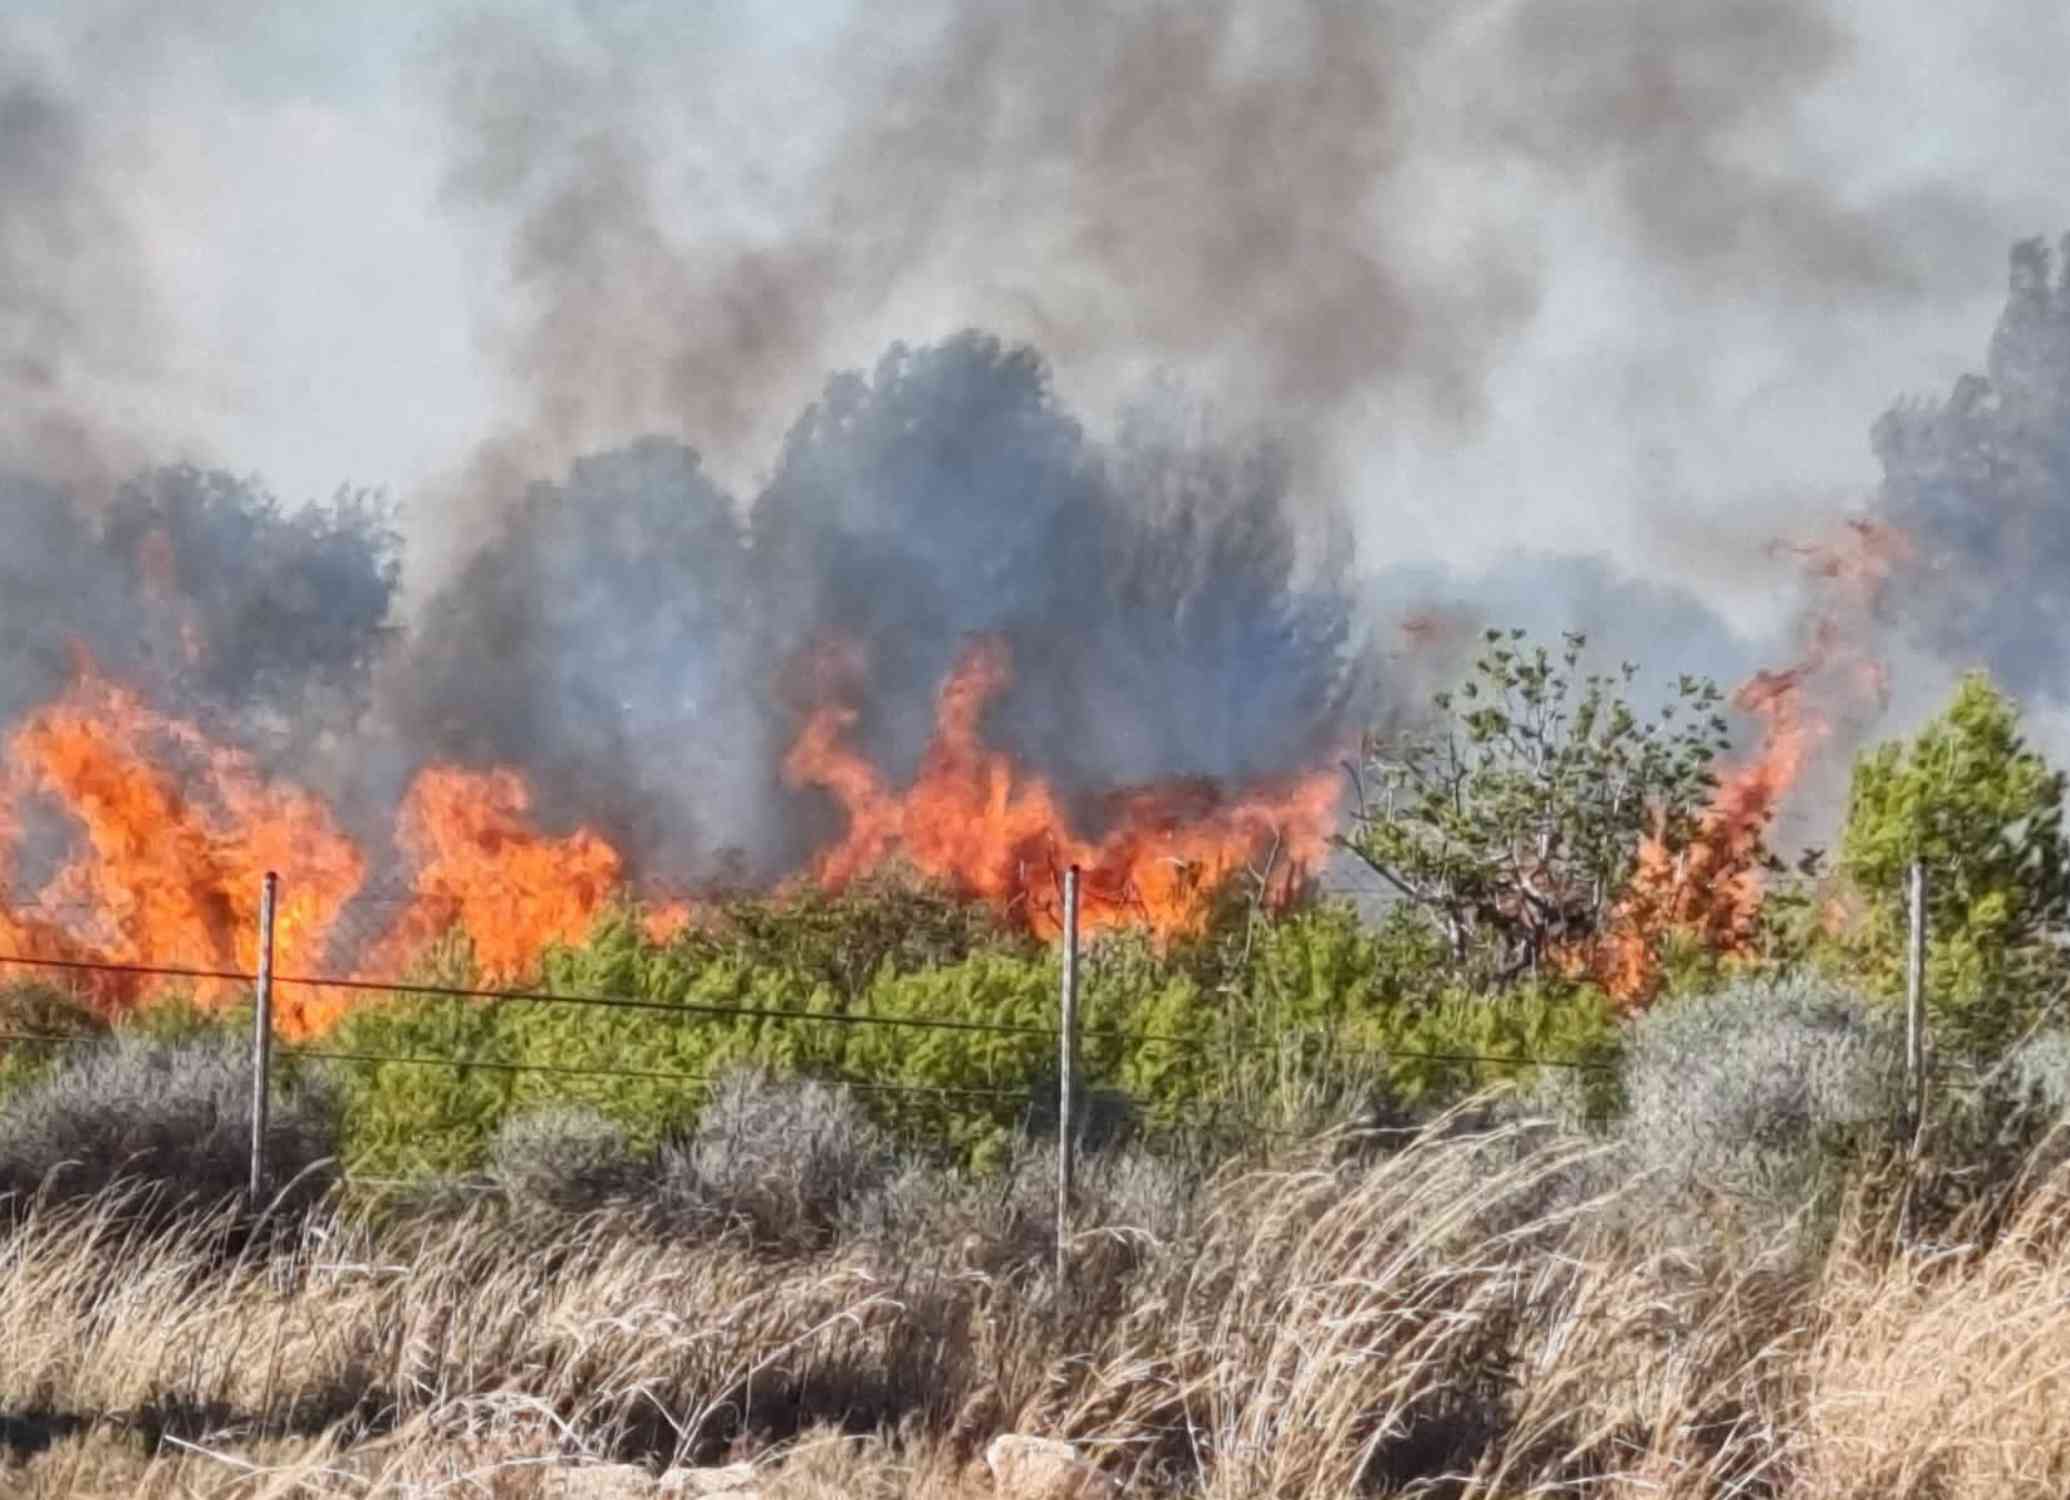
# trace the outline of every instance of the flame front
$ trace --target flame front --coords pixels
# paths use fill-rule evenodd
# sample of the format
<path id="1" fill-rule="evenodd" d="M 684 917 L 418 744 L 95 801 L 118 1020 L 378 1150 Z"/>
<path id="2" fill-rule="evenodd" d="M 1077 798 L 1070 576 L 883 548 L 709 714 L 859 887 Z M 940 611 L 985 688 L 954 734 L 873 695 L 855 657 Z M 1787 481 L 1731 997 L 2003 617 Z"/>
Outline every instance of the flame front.
<path id="1" fill-rule="evenodd" d="M 369 886 L 369 861 L 318 796 L 266 777 L 248 754 L 214 742 L 199 726 L 162 714 L 82 660 L 73 688 L 26 719 L 10 738 L 0 804 L 0 951 L 15 958 L 237 974 L 255 969 L 261 880 L 268 869 L 281 874 L 274 972 L 292 980 L 334 975 L 375 983 L 399 979 L 432 943 L 458 933 L 480 979 L 508 983 L 534 972 L 548 945 L 580 940 L 630 879 L 620 852 L 590 828 L 550 836 L 535 826 L 527 784 L 512 770 L 429 765 L 412 780 L 396 818 L 395 847 L 412 872 L 400 894 L 379 896 Z M 1132 790 L 1109 799 L 1109 832 L 1096 840 L 1074 833 L 1052 788 L 982 742 L 981 718 L 1011 677 L 1005 649 L 987 643 L 971 650 L 939 690 L 937 731 L 914 784 L 900 795 L 843 740 L 853 713 L 829 706 L 809 717 L 785 764 L 794 783 L 830 790 L 849 817 L 845 834 L 812 863 L 811 876 L 833 888 L 897 860 L 1050 936 L 1058 930 L 1061 871 L 1074 862 L 1084 869 L 1082 915 L 1088 929 L 1138 922 L 1165 936 L 1197 929 L 1218 883 L 1249 868 L 1268 903 L 1287 900 L 1324 853 L 1337 799 L 1334 778 L 1321 772 L 1230 797 L 1199 781 Z M 113 1017 L 172 987 L 204 1004 L 227 1004 L 243 990 L 238 981 L 79 969 L 75 987 L 96 1010 Z M 354 992 L 301 982 L 279 992 L 280 1027 L 293 1037 L 324 1030 L 354 1001 Z M 55 870 L 28 890 L 19 879 L 38 805 L 62 814 L 66 848 Z M 662 938 L 691 920 L 688 902 L 651 903 L 646 928 Z"/>
<path id="2" fill-rule="evenodd" d="M 980 724 L 987 706 L 1010 684 L 1011 668 L 1004 646 L 988 640 L 970 648 L 938 692 L 935 732 L 912 785 L 901 795 L 844 739 L 856 715 L 843 705 L 824 706 L 809 718 L 785 763 L 792 784 L 818 787 L 834 795 L 848 818 L 846 834 L 814 862 L 813 877 L 832 889 L 901 859 L 923 875 L 1025 920 L 1038 935 L 1054 936 L 1060 926 L 1059 891 L 1064 868 L 1081 866 L 1081 924 L 1086 930 L 1141 923 L 1163 938 L 1198 929 L 1207 916 L 1207 898 L 1225 879 L 1247 870 L 1256 875 L 1267 903 L 1285 902 L 1325 853 L 1339 795 L 1335 777 L 1320 771 L 1228 798 L 1207 782 L 1185 781 L 1139 789 L 1110 799 L 1110 831 L 1095 841 L 1074 832 L 1053 787 L 983 741 Z"/>
<path id="3" fill-rule="evenodd" d="M 267 778 L 251 757 L 154 708 L 82 659 L 74 685 L 15 729 L 0 790 L 0 952 L 29 959 L 248 973 L 256 963 L 257 904 L 263 871 L 282 874 L 275 969 L 285 975 L 394 980 L 435 940 L 459 932 L 482 979 L 511 983 L 534 971 L 548 945 L 580 940 L 633 875 L 612 843 L 588 827 L 551 835 L 535 826 L 527 784 L 511 770 L 432 765 L 419 771 L 400 805 L 394 844 L 411 877 L 388 905 L 367 890 L 369 861 L 318 796 Z M 1163 939 L 1202 930 L 1214 891 L 1243 876 L 1268 906 L 1288 902 L 1322 863 L 1337 816 L 1338 778 L 1322 770 L 1232 790 L 1204 780 L 1176 780 L 1112 794 L 1097 809 L 1098 835 L 1079 829 L 1053 785 L 984 740 L 983 718 L 1012 680 L 1004 644 L 985 640 L 969 647 L 937 692 L 935 731 L 910 785 L 898 790 L 848 739 L 857 714 L 833 691 L 806 719 L 782 766 L 790 784 L 828 792 L 846 817 L 842 834 L 811 861 L 807 875 L 830 889 L 900 863 L 1049 937 L 1058 932 L 1063 869 L 1083 869 L 1081 921 L 1088 930 L 1139 924 Z M 1764 726 L 1758 751 L 1726 775 L 1685 848 L 1649 838 L 1604 934 L 1563 961 L 1630 1003 L 1656 989 L 1662 939 L 1678 932 L 1726 955 L 1747 948 L 1761 911 L 1763 834 L 1831 727 L 1820 708 L 1834 682 L 1880 697 L 1881 667 L 1855 645 L 1878 586 L 1905 551 L 1897 534 L 1858 525 L 1843 546 L 1794 549 L 1832 596 L 1796 666 L 1755 676 L 1734 699 Z M 303 1035 L 333 1022 L 352 996 L 302 985 L 283 995 L 282 1028 Z M 155 987 L 148 975 L 82 970 L 77 987 L 106 1014 L 132 1009 Z M 69 841 L 52 874 L 22 889 L 39 806 L 63 813 Z M 691 918 L 679 900 L 650 910 L 648 930 L 663 936 Z M 241 986 L 203 978 L 186 986 L 204 1003 L 223 1003 Z M 835 678 L 855 653 L 827 653 Z"/>
<path id="4" fill-rule="evenodd" d="M 419 774 L 404 801 L 397 839 L 416 867 L 411 889 L 364 957 L 338 953 L 339 922 L 366 885 L 367 861 L 319 798 L 265 778 L 245 754 L 213 743 L 197 726 L 161 714 L 84 663 L 73 689 L 23 722 L 8 743 L 8 775 L 0 787 L 0 846 L 20 851 L 30 808 L 39 797 L 68 815 L 76 836 L 68 859 L 33 893 L 17 890 L 13 862 L 0 867 L 0 952 L 26 959 L 119 967 L 66 970 L 81 997 L 104 1016 L 127 1012 L 155 993 L 177 986 L 203 1004 L 224 1004 L 243 990 L 237 981 L 122 972 L 119 966 L 249 974 L 257 964 L 260 887 L 267 870 L 281 875 L 275 921 L 275 969 L 284 977 L 330 975 L 342 956 L 356 979 L 393 979 L 427 944 L 454 929 L 465 934 L 482 977 L 509 980 L 533 969 L 547 944 L 581 938 L 622 880 L 618 853 L 588 830 L 550 839 L 529 826 L 529 795 L 514 773 L 433 766 Z M 351 998 L 335 989 L 294 984 L 279 994 L 279 1025 L 291 1037 L 322 1030 Z"/>
<path id="5" fill-rule="evenodd" d="M 476 967 L 487 977 L 509 980 L 525 973 L 547 945 L 580 940 L 622 882 L 624 867 L 615 848 L 586 828 L 557 839 L 540 836 L 529 823 L 530 794 L 521 778 L 506 769 L 480 773 L 436 765 L 417 776 L 401 809 L 398 842 L 416 866 L 415 898 L 375 951 L 371 969 L 377 974 L 395 973 L 430 942 L 456 928 L 469 938 Z"/>

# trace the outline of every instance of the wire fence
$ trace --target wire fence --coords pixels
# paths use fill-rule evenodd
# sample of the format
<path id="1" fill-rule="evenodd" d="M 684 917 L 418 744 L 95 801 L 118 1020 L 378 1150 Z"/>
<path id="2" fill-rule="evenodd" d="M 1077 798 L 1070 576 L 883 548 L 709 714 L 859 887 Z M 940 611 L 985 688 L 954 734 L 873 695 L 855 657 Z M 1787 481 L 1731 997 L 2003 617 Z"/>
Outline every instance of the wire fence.
<path id="1" fill-rule="evenodd" d="M 693 1001 L 368 979 L 348 976 L 274 975 L 270 982 L 277 987 L 302 987 L 365 994 L 654 1013 L 680 1017 L 944 1031 L 1060 1040 L 1060 1027 L 937 1016 L 891 1016 L 855 1011 L 717 1005 Z M 0 967 L 256 985 L 260 977 L 254 972 L 181 966 L 52 959 L 0 952 Z M 1359 1054 L 1380 1061 L 1421 1061 L 1456 1064 L 1562 1068 L 1584 1071 L 1614 1071 L 1614 1066 L 1600 1061 L 1535 1054 L 1444 1051 L 1398 1048 L 1365 1048 Z M 1188 1047 L 1229 1047 L 1230 1039 L 1123 1028 L 1075 1027 L 1077 1039 Z M 1254 1051 L 1276 1051 L 1284 1044 L 1269 1037 L 1233 1044 Z M 31 1041 L 82 1040 L 86 1038 L 19 1036 L 4 1039 Z M 368 1060 L 422 1061 L 400 1057 Z M 454 1066 L 485 1065 L 454 1060 Z"/>
<path id="2" fill-rule="evenodd" d="M 255 1019 L 253 1128 L 250 1193 L 257 1202 L 264 1192 L 264 1118 L 259 1101 L 270 1089 L 269 1070 L 275 1059 L 354 1068 L 412 1068 L 567 1081 L 636 1081 L 688 1091 L 712 1092 L 723 1078 L 708 1072 L 614 1064 L 592 1065 L 482 1055 L 477 1051 L 385 1051 L 275 1038 L 264 998 L 277 989 L 307 986 L 377 996 L 441 999 L 481 1006 L 509 1004 L 656 1015 L 702 1023 L 751 1022 L 1003 1037 L 1057 1045 L 1061 1067 L 1054 1078 L 1030 1076 L 1009 1087 L 973 1087 L 822 1075 L 820 1082 L 865 1096 L 910 1099 L 1012 1121 L 1023 1135 L 1055 1131 L 1059 1153 L 1058 1244 L 1067 1243 L 1075 1149 L 1109 1136 L 1116 1120 L 1143 1124 L 1156 1135 L 1189 1137 L 1195 1144 L 1181 1149 L 1226 1152 L 1236 1142 L 1285 1142 L 1313 1133 L 1268 1121 L 1220 1099 L 1194 1100 L 1178 1108 L 1137 1098 L 1100 1077 L 1074 1078 L 1072 1060 L 1084 1040 L 1258 1052 L 1288 1047 L 1288 1037 L 1241 1040 L 1121 1028 L 1079 1028 L 1071 1004 L 1060 1008 L 1072 1025 L 1046 1026 L 945 1016 L 884 1016 L 862 1012 L 713 1004 L 608 994 L 584 994 L 317 975 L 284 975 L 209 966 L 120 963 L 0 953 L 0 968 L 251 985 L 259 998 Z M 1584 1073 L 1612 1072 L 1612 1065 L 1592 1059 L 1509 1052 L 1360 1047 L 1337 1052 L 1339 1069 L 1407 1062 L 1459 1067 L 1552 1068 Z M 100 1034 L 62 1034 L 15 1029 L 0 1033 L 0 1044 L 63 1049 L 99 1044 Z M 375 1177 L 353 1170 L 349 1180 L 372 1182 Z"/>
<path id="3" fill-rule="evenodd" d="M 886 1016 L 856 1011 L 810 1010 L 468 985 L 378 980 L 332 975 L 267 975 L 272 989 L 306 987 L 377 996 L 443 999 L 487 1005 L 511 1004 L 640 1013 L 698 1021 L 892 1029 L 1030 1039 L 1062 1045 L 1062 1027 L 942 1016 Z M 480 1055 L 476 1052 L 380 1051 L 269 1039 L 272 1057 L 356 1067 L 405 1067 L 572 1080 L 629 1080 L 707 1091 L 720 1081 L 713 1073 L 624 1065 L 583 1065 Z M 1024 1121 L 1060 1106 L 1040 1099 L 1041 1079 L 1032 1079 L 1012 1087 L 968 1087 L 833 1076 L 824 1081 L 865 1095 L 916 1097 L 998 1113 L 1005 1107 Z M 1361 1047 L 1339 1051 L 1339 1061 L 1351 1067 L 1408 1062 L 1475 1068 L 1553 1068 L 1585 1073 L 1612 1071 L 1612 1065 L 1593 1059 L 1510 1052 Z M 200 965 L 132 963 L 0 953 L 0 969 L 260 986 L 259 972 Z M 1071 1045 L 1090 1040 L 1259 1053 L 1287 1049 L 1292 1038 L 1235 1039 L 1123 1028 L 1076 1028 Z M 1302 1133 L 1239 1114 L 1225 1104 L 1209 1103 L 1186 1112 L 1157 1111 L 1164 1127 L 1281 1139 Z M 14 1029 L 0 1033 L 0 1044 L 61 1049 L 99 1044 L 103 1036 Z M 1075 1082 L 1073 1095 L 1141 1114 L 1144 1103 L 1097 1076 Z"/>

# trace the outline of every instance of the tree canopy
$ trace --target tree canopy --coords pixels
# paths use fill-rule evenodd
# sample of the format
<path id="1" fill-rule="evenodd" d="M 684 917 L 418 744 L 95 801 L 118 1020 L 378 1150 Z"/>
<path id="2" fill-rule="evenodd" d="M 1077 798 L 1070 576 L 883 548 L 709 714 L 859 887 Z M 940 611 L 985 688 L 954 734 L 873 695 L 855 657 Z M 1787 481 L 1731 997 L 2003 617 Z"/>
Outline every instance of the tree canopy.
<path id="1" fill-rule="evenodd" d="M 1678 850 L 1694 836 L 1716 782 L 1712 764 L 1728 744 L 1719 688 L 1705 679 L 1684 676 L 1652 718 L 1642 718 L 1628 702 L 1636 668 L 1582 675 L 1585 637 L 1568 633 L 1558 654 L 1526 641 L 1523 631 L 1489 631 L 1468 680 L 1434 699 L 1435 722 L 1394 740 L 1368 737 L 1359 770 L 1353 830 L 1342 843 L 1377 873 L 1392 893 L 1435 923 L 1464 977 L 1499 984 L 1575 966 L 1592 942 L 1606 933 L 1648 839 Z"/>
<path id="2" fill-rule="evenodd" d="M 1839 861 L 1862 916 L 1847 947 L 1856 967 L 1887 993 L 1902 987 L 1907 918 L 1906 871 L 1914 859 L 1923 862 L 1927 877 L 1927 988 L 1930 1007 L 1956 1041 L 1987 1045 L 2020 1023 L 2064 969 L 2060 937 L 2070 914 L 2070 852 L 2061 823 L 2065 780 L 2020 736 L 2018 708 L 1984 674 L 1964 677 L 1948 707 L 1909 740 L 1886 743 L 1856 761 Z"/>

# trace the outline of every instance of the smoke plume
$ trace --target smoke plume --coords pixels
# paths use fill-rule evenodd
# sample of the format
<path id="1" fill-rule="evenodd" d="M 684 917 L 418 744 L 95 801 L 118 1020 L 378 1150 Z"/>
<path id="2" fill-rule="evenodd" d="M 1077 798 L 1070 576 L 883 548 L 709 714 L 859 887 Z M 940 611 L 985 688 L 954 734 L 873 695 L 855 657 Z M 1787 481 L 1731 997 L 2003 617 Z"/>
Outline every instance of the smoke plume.
<path id="1" fill-rule="evenodd" d="M 369 8 L 396 95 L 423 109 L 436 195 L 402 208 L 464 244 L 472 324 L 497 405 L 437 478 L 404 474 L 399 510 L 350 489 L 318 507 L 283 504 L 256 478 L 170 462 L 204 446 L 153 397 L 232 353 L 197 344 L 178 288 L 215 263 L 234 189 L 189 197 L 138 140 L 166 101 L 143 87 L 149 48 L 124 50 L 120 86 L 95 90 L 78 40 L 65 66 L 0 66 L 0 720 L 10 726 L 72 680 L 81 658 L 322 790 L 355 831 L 387 826 L 415 773 L 436 762 L 521 772 L 546 829 L 600 832 L 637 875 L 670 884 L 790 873 L 839 829 L 840 808 L 783 777 L 784 752 L 816 710 L 838 702 L 854 746 L 895 785 L 924 761 L 942 685 L 973 642 L 995 643 L 1010 672 L 982 727 L 1094 830 L 1119 790 L 1170 780 L 1242 785 L 1326 767 L 1363 726 L 1412 714 L 1487 624 L 1587 630 L 1605 656 L 1733 680 L 1832 649 L 1818 582 L 1768 543 L 1823 540 L 1839 507 L 1803 501 L 1891 393 L 1893 355 L 1967 312 L 2019 194 L 1818 121 L 1906 27 L 1839 0 L 1518 0 L 1016 6 L 988 3 L 838 12 L 796 34 L 708 7 L 549 5 L 431 16 Z M 2070 297 L 2041 248 L 2023 246 L 1988 372 L 1878 425 L 1876 517 L 1914 538 L 1917 573 L 1861 617 L 1940 669 L 1978 658 L 2028 694 L 2065 699 L 2046 647 L 2062 622 Z M 186 57 L 227 104 L 195 137 L 261 139 L 287 109 L 192 61 L 230 53 L 282 92 L 325 51 L 234 3 L 197 9 Z M 297 294 L 338 341 L 363 310 L 323 260 Z M 412 328 L 379 361 L 412 409 L 441 405 Z M 313 143 L 355 133 L 313 84 L 293 120 Z M 269 313 L 232 302 L 230 351 Z"/>
<path id="2" fill-rule="evenodd" d="M 1877 422 L 1873 440 L 1885 474 L 1877 509 L 1916 541 L 1918 565 L 1889 596 L 1886 614 L 1920 643 L 1959 666 L 1980 665 L 2017 693 L 2058 705 L 2070 700 L 2070 670 L 2065 669 L 2061 647 L 2070 628 L 2070 365 L 2070 244 L 2060 267 L 2043 240 L 2022 241 L 2012 252 L 2007 304 L 1989 344 L 1984 372 L 1963 375 L 1944 399 L 1901 401 Z"/>
<path id="3" fill-rule="evenodd" d="M 106 405 L 148 365 L 153 308 L 132 226 L 99 176 L 93 143 L 73 104 L 35 72 L 10 67 L 0 52 L 0 463 L 100 495 L 144 457 L 142 446 Z"/>
<path id="4" fill-rule="evenodd" d="M 1148 414 L 1115 446 L 1093 443 L 1057 402 L 1040 356 L 973 333 L 927 349 L 894 348 L 871 372 L 837 375 L 793 426 L 769 484 L 744 507 L 713 484 L 691 450 L 657 440 L 577 462 L 563 484 L 535 486 L 499 519 L 497 535 L 432 600 L 395 684 L 395 723 L 425 755 L 523 768 L 549 821 L 590 820 L 665 879 L 710 875 L 714 859 L 766 876 L 791 867 L 833 830 L 815 797 L 781 788 L 777 768 L 806 714 L 830 696 L 857 713 L 856 744 L 896 782 L 910 777 L 933 727 L 936 693 L 960 654 L 979 638 L 1004 644 L 1014 681 L 988 726 L 992 740 L 1040 772 L 1086 815 L 1113 791 L 1171 777 L 1240 782 L 1306 771 L 1348 737 L 1364 669 L 1353 625 L 1355 598 L 1341 571 L 1299 577 L 1284 465 L 1268 451 L 1220 453 L 1173 447 Z M 825 672 L 828 649 L 849 655 L 842 671 Z"/>

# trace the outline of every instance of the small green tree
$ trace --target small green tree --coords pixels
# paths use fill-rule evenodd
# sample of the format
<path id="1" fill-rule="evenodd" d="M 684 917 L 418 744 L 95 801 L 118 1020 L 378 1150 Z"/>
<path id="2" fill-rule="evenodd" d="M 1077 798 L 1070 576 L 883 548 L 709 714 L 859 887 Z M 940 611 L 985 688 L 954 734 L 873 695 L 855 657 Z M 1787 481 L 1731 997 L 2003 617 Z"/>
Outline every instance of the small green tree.
<path id="1" fill-rule="evenodd" d="M 1913 860 L 1923 861 L 1927 872 L 1927 986 L 1929 1006 L 1944 1039 L 1975 1049 L 2004 1042 L 2066 970 L 2060 940 L 2070 913 L 2070 852 L 2061 823 L 2065 781 L 2019 734 L 2017 707 L 1980 672 L 1964 677 L 1947 709 L 1908 742 L 1888 742 L 1856 762 L 1839 864 L 1863 915 L 1844 949 L 1879 992 L 1895 994 L 1903 987 L 1908 916 L 1907 871 Z"/>
<path id="2" fill-rule="evenodd" d="M 1647 838 L 1672 851 L 1686 847 L 1717 784 L 1711 765 L 1728 744 L 1720 690 L 1707 680 L 1684 676 L 1652 720 L 1640 719 L 1625 699 L 1636 669 L 1626 663 L 1616 675 L 1578 675 L 1586 638 L 1569 632 L 1558 657 L 1514 631 L 1487 631 L 1484 652 L 1459 690 L 1436 696 L 1437 724 L 1392 742 L 1369 738 L 1363 756 L 1352 833 L 1341 842 L 1379 875 L 1391 891 L 1433 921 L 1463 976 L 1475 984 L 1501 984 L 1549 972 L 1562 954 L 1579 953 L 1605 932 Z"/>

